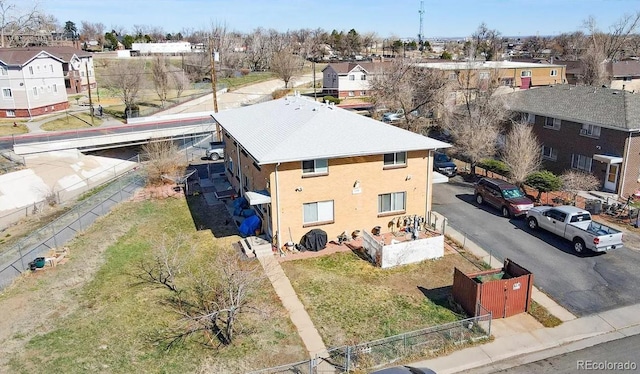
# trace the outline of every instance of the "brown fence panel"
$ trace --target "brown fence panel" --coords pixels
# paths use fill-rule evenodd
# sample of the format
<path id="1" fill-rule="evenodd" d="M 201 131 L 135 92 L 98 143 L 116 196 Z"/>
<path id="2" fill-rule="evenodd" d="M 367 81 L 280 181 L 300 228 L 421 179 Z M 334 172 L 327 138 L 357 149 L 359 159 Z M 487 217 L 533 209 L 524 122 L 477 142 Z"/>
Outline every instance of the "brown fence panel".
<path id="1" fill-rule="evenodd" d="M 465 311 L 469 316 L 477 316 L 476 310 L 476 306 L 478 302 L 478 290 L 477 292 L 478 284 L 474 280 L 470 278 L 457 268 L 454 268 L 454 278 L 452 290 L 452 294 L 454 299 Z"/>
<path id="2" fill-rule="evenodd" d="M 479 284 L 479 299 L 482 306 L 491 312 L 494 318 L 502 318 L 505 313 L 505 290 L 503 281 L 490 281 L 485 283 Z"/>

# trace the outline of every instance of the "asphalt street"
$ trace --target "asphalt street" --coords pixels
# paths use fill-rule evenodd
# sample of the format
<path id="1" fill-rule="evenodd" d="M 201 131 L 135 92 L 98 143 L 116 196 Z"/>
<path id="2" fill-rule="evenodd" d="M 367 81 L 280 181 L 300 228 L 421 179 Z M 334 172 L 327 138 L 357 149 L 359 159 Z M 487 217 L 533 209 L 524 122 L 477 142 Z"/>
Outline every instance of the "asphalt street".
<path id="1" fill-rule="evenodd" d="M 469 374 L 491 373 L 510 374 L 530 373 L 543 374 L 554 374 L 588 372 L 593 373 L 636 372 L 640 372 L 640 358 L 637 353 L 640 345 L 640 335 L 632 336 L 596 345 L 583 349 L 560 355 L 499 371 L 487 371 L 481 368 L 463 372 Z"/>
<path id="2" fill-rule="evenodd" d="M 473 185 L 465 182 L 459 177 L 454 177 L 449 183 L 434 185 L 434 200 L 433 209 L 447 217 L 449 225 L 463 234 L 498 259 L 509 258 L 534 273 L 534 284 L 542 291 L 571 312 L 579 316 L 589 315 L 607 310 L 637 303 L 640 298 L 640 270 L 640 251 L 627 248 L 623 248 L 602 254 L 587 253 L 579 255 L 573 252 L 571 243 L 550 233 L 542 231 L 530 231 L 522 218 L 507 219 L 500 216 L 500 212 L 488 206 L 476 204 L 473 193 Z"/>

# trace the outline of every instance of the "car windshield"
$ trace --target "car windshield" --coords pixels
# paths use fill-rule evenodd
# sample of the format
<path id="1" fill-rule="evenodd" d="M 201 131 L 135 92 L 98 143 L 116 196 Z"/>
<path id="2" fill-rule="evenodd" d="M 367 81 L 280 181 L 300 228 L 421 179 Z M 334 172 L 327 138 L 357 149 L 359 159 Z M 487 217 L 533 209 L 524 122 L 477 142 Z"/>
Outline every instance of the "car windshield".
<path id="1" fill-rule="evenodd" d="M 506 189 L 502 190 L 502 194 L 505 199 L 510 199 L 524 197 L 524 195 L 520 189 L 516 188 L 511 188 L 513 189 Z"/>
<path id="2" fill-rule="evenodd" d="M 448 162 L 450 161 L 450 157 L 445 154 L 436 154 L 435 157 L 435 161 L 438 162 Z"/>

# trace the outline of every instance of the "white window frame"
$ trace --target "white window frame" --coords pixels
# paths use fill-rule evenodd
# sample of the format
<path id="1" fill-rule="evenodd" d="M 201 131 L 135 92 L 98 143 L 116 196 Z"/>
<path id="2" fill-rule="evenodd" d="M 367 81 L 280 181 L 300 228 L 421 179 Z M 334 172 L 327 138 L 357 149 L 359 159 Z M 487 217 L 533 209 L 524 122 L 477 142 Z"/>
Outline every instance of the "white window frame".
<path id="1" fill-rule="evenodd" d="M 392 192 L 394 193 L 378 194 L 378 214 L 384 214 L 400 212 L 406 212 L 406 192 Z M 388 210 L 387 208 L 385 205 L 388 205 Z"/>
<path id="2" fill-rule="evenodd" d="M 29 66 L 28 68 L 30 75 L 34 75 L 33 66 Z"/>
<path id="3" fill-rule="evenodd" d="M 592 158 L 583 155 L 577 154 L 572 154 L 572 160 L 571 165 L 572 169 L 582 170 L 583 171 L 587 172 L 591 172 L 592 164 Z"/>
<path id="4" fill-rule="evenodd" d="M 361 80 L 365 81 L 367 80 L 367 76 L 366 74 L 362 74 L 361 76 Z"/>
<path id="5" fill-rule="evenodd" d="M 549 117 L 545 117 L 545 122 L 543 127 L 548 129 L 559 130 L 560 130 L 561 126 L 561 120 L 557 118 Z"/>
<path id="6" fill-rule="evenodd" d="M 328 159 L 316 159 L 312 160 L 305 160 L 301 162 L 301 168 L 303 176 L 320 175 L 326 175 L 329 173 L 328 164 Z M 310 164 L 308 163 L 313 163 L 312 168 L 307 167 L 306 169 L 313 169 L 309 171 L 305 171 L 305 163 Z"/>
<path id="7" fill-rule="evenodd" d="M 58 93 L 57 84 L 53 84 L 52 87 L 54 93 Z"/>
<path id="8" fill-rule="evenodd" d="M 531 124 L 535 124 L 536 115 L 532 113 L 526 113 L 526 117 L 527 123 Z"/>
<path id="9" fill-rule="evenodd" d="M 16 117 L 16 115 L 15 110 L 6 110 L 6 117 Z"/>
<path id="10" fill-rule="evenodd" d="M 355 75 L 353 74 L 349 74 L 348 77 L 349 80 L 351 81 L 355 81 Z"/>
<path id="11" fill-rule="evenodd" d="M 557 160 L 557 156 L 558 154 L 557 149 L 555 149 L 549 146 L 542 145 L 541 150 L 543 159 L 555 161 Z"/>
<path id="12" fill-rule="evenodd" d="M 394 153 L 388 153 L 383 155 L 383 164 L 385 168 L 393 167 L 406 166 L 407 164 L 407 152 L 396 152 Z M 389 156 L 393 156 L 393 160 L 386 160 L 384 159 L 389 157 Z M 403 155 L 400 157 L 398 156 Z"/>
<path id="13" fill-rule="evenodd" d="M 13 97 L 12 94 L 12 89 L 10 88 L 5 88 L 7 87 L 3 88 L 2 89 L 2 95 L 4 99 L 9 99 Z"/>
<path id="14" fill-rule="evenodd" d="M 478 79 L 481 80 L 488 80 L 490 77 L 490 73 L 488 72 L 482 71 L 478 73 Z"/>
<path id="15" fill-rule="evenodd" d="M 550 72 L 550 76 L 555 77 L 558 75 L 558 70 L 556 69 L 551 69 Z"/>
<path id="16" fill-rule="evenodd" d="M 366 91 L 360 91 L 360 96 L 366 96 Z"/>
<path id="17" fill-rule="evenodd" d="M 353 97 L 355 96 L 355 92 L 353 91 L 348 91 L 348 95 L 349 97 Z"/>
<path id="18" fill-rule="evenodd" d="M 521 73 L 520 77 L 522 78 L 523 77 L 531 77 L 532 75 L 532 71 L 530 70 L 522 70 Z"/>
<path id="19" fill-rule="evenodd" d="M 52 74 L 54 71 L 54 69 L 53 64 L 50 64 L 50 70 Z"/>
<path id="20" fill-rule="evenodd" d="M 457 74 L 454 72 L 450 73 L 449 72 L 449 76 L 448 79 L 451 80 L 457 80 Z"/>
<path id="21" fill-rule="evenodd" d="M 599 138 L 601 133 L 601 127 L 596 125 L 584 124 L 582 124 L 582 126 L 580 130 L 580 135 L 583 136 L 595 138 Z"/>
<path id="22" fill-rule="evenodd" d="M 330 223 L 334 222 L 334 200 L 325 200 L 327 201 L 322 201 L 307 203 L 303 203 L 303 225 Z"/>

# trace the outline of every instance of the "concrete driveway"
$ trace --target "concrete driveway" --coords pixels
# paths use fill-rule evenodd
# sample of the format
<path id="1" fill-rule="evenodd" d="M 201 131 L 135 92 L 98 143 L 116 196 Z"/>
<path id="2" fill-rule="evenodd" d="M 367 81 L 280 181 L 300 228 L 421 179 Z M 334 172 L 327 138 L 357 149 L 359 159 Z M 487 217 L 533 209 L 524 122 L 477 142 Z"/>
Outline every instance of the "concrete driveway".
<path id="1" fill-rule="evenodd" d="M 557 302 L 578 316 L 588 315 L 636 303 L 640 300 L 640 251 L 625 247 L 608 253 L 578 255 L 573 252 L 571 243 L 552 234 L 541 231 L 533 232 L 527 228 L 523 219 L 506 219 L 500 216 L 500 212 L 488 206 L 479 206 L 475 203 L 472 185 L 462 182 L 459 176 L 452 179 L 449 183 L 434 185 L 434 202 L 433 209 L 447 217 L 451 226 L 479 245 L 498 259 L 509 258 L 528 269 L 534 274 L 536 286 Z"/>

